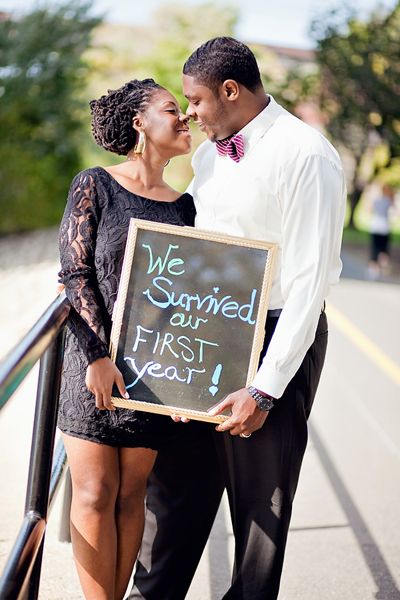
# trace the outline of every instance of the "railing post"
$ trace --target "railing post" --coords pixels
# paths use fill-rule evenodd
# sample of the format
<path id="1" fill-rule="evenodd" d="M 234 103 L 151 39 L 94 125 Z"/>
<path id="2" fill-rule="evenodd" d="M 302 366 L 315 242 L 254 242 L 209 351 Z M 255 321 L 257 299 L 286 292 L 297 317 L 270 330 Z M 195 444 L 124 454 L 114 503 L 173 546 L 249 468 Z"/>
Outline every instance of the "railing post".
<path id="1" fill-rule="evenodd" d="M 53 460 L 54 443 L 64 346 L 64 326 L 71 307 L 64 293 L 55 299 L 19 344 L 9 353 L 0 366 L 0 410 L 8 401 L 21 382 L 41 356 L 32 440 L 31 452 L 24 517 L 16 539 L 0 577 L 0 600 L 37 599 L 38 595 L 46 521 L 65 467 L 65 452 L 61 439 Z M 54 469 L 50 468 L 54 461 Z"/>
<path id="2" fill-rule="evenodd" d="M 62 330 L 46 351 L 40 361 L 36 405 L 33 428 L 32 441 L 32 451 L 30 460 L 25 507 L 25 512 L 32 510 L 44 516 L 47 515 L 48 495 L 51 473 L 51 465 L 54 447 L 54 441 L 57 418 L 58 401 L 61 381 L 61 372 L 63 356 L 64 330 Z M 45 488 L 47 493 L 42 493 Z M 49 435 L 50 431 L 54 435 Z"/>
<path id="3" fill-rule="evenodd" d="M 0 368 L 0 410 L 2 409 L 23 380 L 43 354 L 64 324 L 71 308 L 64 291 L 52 303 L 41 316 L 31 329 L 15 348 L 1 361 Z"/>
<path id="4" fill-rule="evenodd" d="M 47 522 L 47 515 L 52 462 L 58 409 L 58 405 L 64 345 L 64 327 L 49 347 L 41 359 L 38 382 L 36 407 L 34 421 L 32 441 L 32 452 L 30 461 L 25 508 L 25 513 L 32 511 L 38 514 Z M 26 600 L 34 600 L 38 598 L 44 540 L 44 536 L 38 552 L 29 579 L 26 596 Z"/>
<path id="5" fill-rule="evenodd" d="M 51 472 L 54 444 L 64 345 L 64 327 L 44 353 L 40 363 L 29 470 L 25 506 L 25 518 L 20 532 L 4 570 L 0 585 L 0 596 L 2 600 L 19 600 L 23 599 L 36 600 L 38 596 L 45 528 L 47 517 Z"/>
<path id="6" fill-rule="evenodd" d="M 42 563 L 44 546 L 45 542 L 45 534 L 44 534 L 31 571 L 29 578 L 25 587 L 23 593 L 21 600 L 35 600 L 39 597 L 39 593 L 41 572 L 41 567 Z"/>

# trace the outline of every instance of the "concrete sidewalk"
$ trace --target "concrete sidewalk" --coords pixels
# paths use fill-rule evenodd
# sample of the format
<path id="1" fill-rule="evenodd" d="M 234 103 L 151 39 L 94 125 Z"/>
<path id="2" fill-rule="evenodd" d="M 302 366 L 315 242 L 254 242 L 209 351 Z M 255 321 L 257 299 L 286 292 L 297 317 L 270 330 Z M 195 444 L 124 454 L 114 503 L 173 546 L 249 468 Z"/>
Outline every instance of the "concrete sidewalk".
<path id="1" fill-rule="evenodd" d="M 400 495 L 400 454 L 398 429 L 398 387 L 384 379 L 350 349 L 333 327 L 326 364 L 310 423 L 310 437 L 295 503 L 285 562 L 280 600 L 400 600 L 400 552 L 398 530 L 400 515 L 397 499 Z M 55 229 L 9 240 L 0 239 L 0 312 L 1 318 L 0 357 L 23 336 L 55 296 L 57 265 Z M 8 555 L 22 519 L 36 384 L 36 368 L 0 415 L 0 471 L 4 483 L 0 490 L 0 569 Z M 233 558 L 233 539 L 225 497 L 187 600 L 220 600 L 228 587 Z M 71 546 L 58 541 L 62 493 L 58 497 L 50 519 L 46 539 L 40 600 L 77 600 L 82 598 L 72 559 Z M 334 305 L 347 304 L 361 311 L 370 296 L 375 306 L 379 300 L 383 317 L 389 312 L 388 306 L 398 306 L 398 287 L 383 284 L 359 283 L 359 287 L 345 280 L 331 300 Z M 391 398 L 392 413 L 387 412 L 386 423 L 379 425 L 375 417 L 378 395 L 370 381 L 361 391 L 356 385 L 352 368 L 360 374 L 370 373 L 383 398 Z M 344 265 L 360 275 L 365 266 L 360 259 L 354 257 Z M 393 320 L 391 327 L 393 353 L 399 346 Z M 386 414 L 381 403 L 379 415 Z"/>
<path id="2" fill-rule="evenodd" d="M 330 454 L 319 430 L 320 422 L 324 422 L 330 374 L 322 381 L 310 427 L 310 439 L 305 458 L 290 529 L 281 590 L 280 600 L 367 600 L 377 598 L 384 600 L 398 600 L 400 579 L 399 564 L 396 575 L 394 562 L 391 570 L 382 557 L 382 553 L 372 539 L 364 539 L 368 528 L 351 498 L 351 492 L 347 490 L 335 465 L 335 456 Z M 0 472 L 6 475 L 7 486 L 2 486 L 0 498 L 1 521 L 0 550 L 1 567 L 14 539 L 22 516 L 28 460 L 35 380 L 31 376 L 0 419 Z M 226 499 L 224 498 L 208 544 L 187 597 L 188 600 L 220 600 L 228 587 L 233 558 L 233 538 Z M 50 518 L 46 539 L 40 596 L 40 600 L 77 600 L 82 598 L 72 559 L 71 545 L 58 541 L 62 496 L 61 490 Z M 337 437 L 337 431 L 332 431 L 330 443 Z M 384 595 L 375 595 L 380 588 Z M 367 561 L 364 545 L 367 544 Z"/>
<path id="3" fill-rule="evenodd" d="M 345 242 L 342 247 L 342 251 L 343 269 L 341 277 L 347 279 L 347 278 L 359 280 L 376 281 L 376 282 L 400 284 L 400 245 L 393 245 L 391 249 L 391 260 L 390 267 L 386 273 L 382 273 L 372 278 L 368 268 L 369 260 L 369 249 L 368 245 L 358 244 Z"/>

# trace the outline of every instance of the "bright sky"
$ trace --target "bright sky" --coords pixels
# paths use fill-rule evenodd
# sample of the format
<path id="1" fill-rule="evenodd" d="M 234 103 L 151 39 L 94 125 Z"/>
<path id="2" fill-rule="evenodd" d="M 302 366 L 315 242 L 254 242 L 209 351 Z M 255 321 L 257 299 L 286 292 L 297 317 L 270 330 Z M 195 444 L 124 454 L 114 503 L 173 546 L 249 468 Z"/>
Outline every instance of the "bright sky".
<path id="1" fill-rule="evenodd" d="M 342 0 L 275 0 L 230 0 L 214 0 L 214 4 L 225 6 L 229 4 L 239 7 L 240 20 L 235 35 L 240 39 L 250 42 L 259 42 L 307 48 L 312 46 L 312 41 L 307 34 L 309 25 L 313 17 L 323 8 L 337 7 L 342 4 Z M 164 0 L 95 0 L 94 6 L 97 12 L 107 12 L 107 17 L 110 21 L 142 25 L 151 23 L 152 12 L 160 5 L 166 5 L 171 2 Z M 397 0 L 351 0 L 351 6 L 365 14 L 374 9 L 379 5 L 386 7 L 394 7 Z M 37 0 L 0 0 L 0 10 L 12 11 L 17 10 L 26 10 L 37 4 Z M 186 5 L 203 4 L 207 0 L 181 0 Z M 178 4 L 179 0 L 171 0 Z M 47 0 L 51 4 L 53 0 Z"/>

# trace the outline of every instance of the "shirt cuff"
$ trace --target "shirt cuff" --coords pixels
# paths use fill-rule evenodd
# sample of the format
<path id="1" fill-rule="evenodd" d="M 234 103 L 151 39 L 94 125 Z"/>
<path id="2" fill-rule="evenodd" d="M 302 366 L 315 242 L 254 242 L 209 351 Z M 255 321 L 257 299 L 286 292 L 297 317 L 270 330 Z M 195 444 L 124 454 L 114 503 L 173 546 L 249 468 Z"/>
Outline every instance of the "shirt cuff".
<path id="1" fill-rule="evenodd" d="M 261 367 L 252 381 L 251 385 L 257 389 L 277 399 L 282 396 L 289 382 L 288 377 L 265 365 Z"/>

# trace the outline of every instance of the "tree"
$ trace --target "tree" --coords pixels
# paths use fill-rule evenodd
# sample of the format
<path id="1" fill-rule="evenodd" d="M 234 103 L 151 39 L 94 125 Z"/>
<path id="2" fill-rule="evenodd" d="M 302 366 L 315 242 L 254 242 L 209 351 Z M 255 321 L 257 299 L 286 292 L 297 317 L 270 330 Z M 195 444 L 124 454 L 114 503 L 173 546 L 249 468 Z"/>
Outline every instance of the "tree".
<path id="1" fill-rule="evenodd" d="M 183 110 L 186 110 L 187 102 L 183 95 L 182 88 L 182 69 L 185 61 L 196 48 L 207 40 L 217 36 L 232 36 L 238 17 L 237 10 L 230 6 L 219 6 L 209 3 L 199 5 L 169 4 L 161 7 L 154 14 L 152 24 L 153 43 L 148 52 L 143 55 L 138 73 L 142 76 L 152 77 L 160 84 L 173 93 L 178 100 Z M 192 172 L 188 156 L 175 158 L 166 171 L 166 177 L 171 186 L 184 190 L 192 177 Z M 204 134 L 196 126 L 192 129 L 194 149 L 204 140 Z"/>
<path id="2" fill-rule="evenodd" d="M 195 6 L 186 6 L 182 4 L 171 4 L 162 6 L 155 12 L 153 21 L 154 25 L 153 29 L 157 34 L 152 50 L 144 60 L 144 65 L 156 80 L 160 84 L 168 88 L 178 99 L 182 105 L 186 104 L 182 91 L 182 66 L 191 53 L 200 45 L 211 38 L 224 35 L 232 36 L 235 25 L 238 19 L 238 14 L 236 9 L 230 6 L 216 6 L 210 2 Z"/>
<path id="3" fill-rule="evenodd" d="M 62 213 L 67 191 L 72 177 L 80 168 L 80 143 L 82 99 L 88 67 L 81 56 L 90 44 L 90 34 L 100 20 L 90 16 L 91 2 L 69 2 L 52 8 L 40 8 L 18 19 L 10 17 L 0 22 L 0 233 L 18 231 L 51 225 L 58 222 Z"/>
<path id="4" fill-rule="evenodd" d="M 331 11 L 312 24 L 312 31 L 317 43 L 317 58 L 320 68 L 320 104 L 327 117 L 327 129 L 338 146 L 344 148 L 350 156 L 353 162 L 350 189 L 350 227 L 354 227 L 354 212 L 366 184 L 394 163 L 400 155 L 400 104 L 398 100 L 400 91 L 400 3 L 386 14 L 382 9 L 376 11 L 365 21 L 359 19 L 353 11 L 345 9 Z"/>
<path id="5" fill-rule="evenodd" d="M 251 45 L 252 49 L 257 57 L 264 89 L 269 93 L 273 95 L 274 99 L 288 110 L 306 121 L 310 119 L 310 112 L 320 127 L 321 116 L 318 105 L 320 80 L 319 73 L 319 68 L 312 55 L 305 61 L 295 57 L 285 64 L 271 50 L 259 45 Z M 307 112 L 307 118 L 303 115 Z"/>

